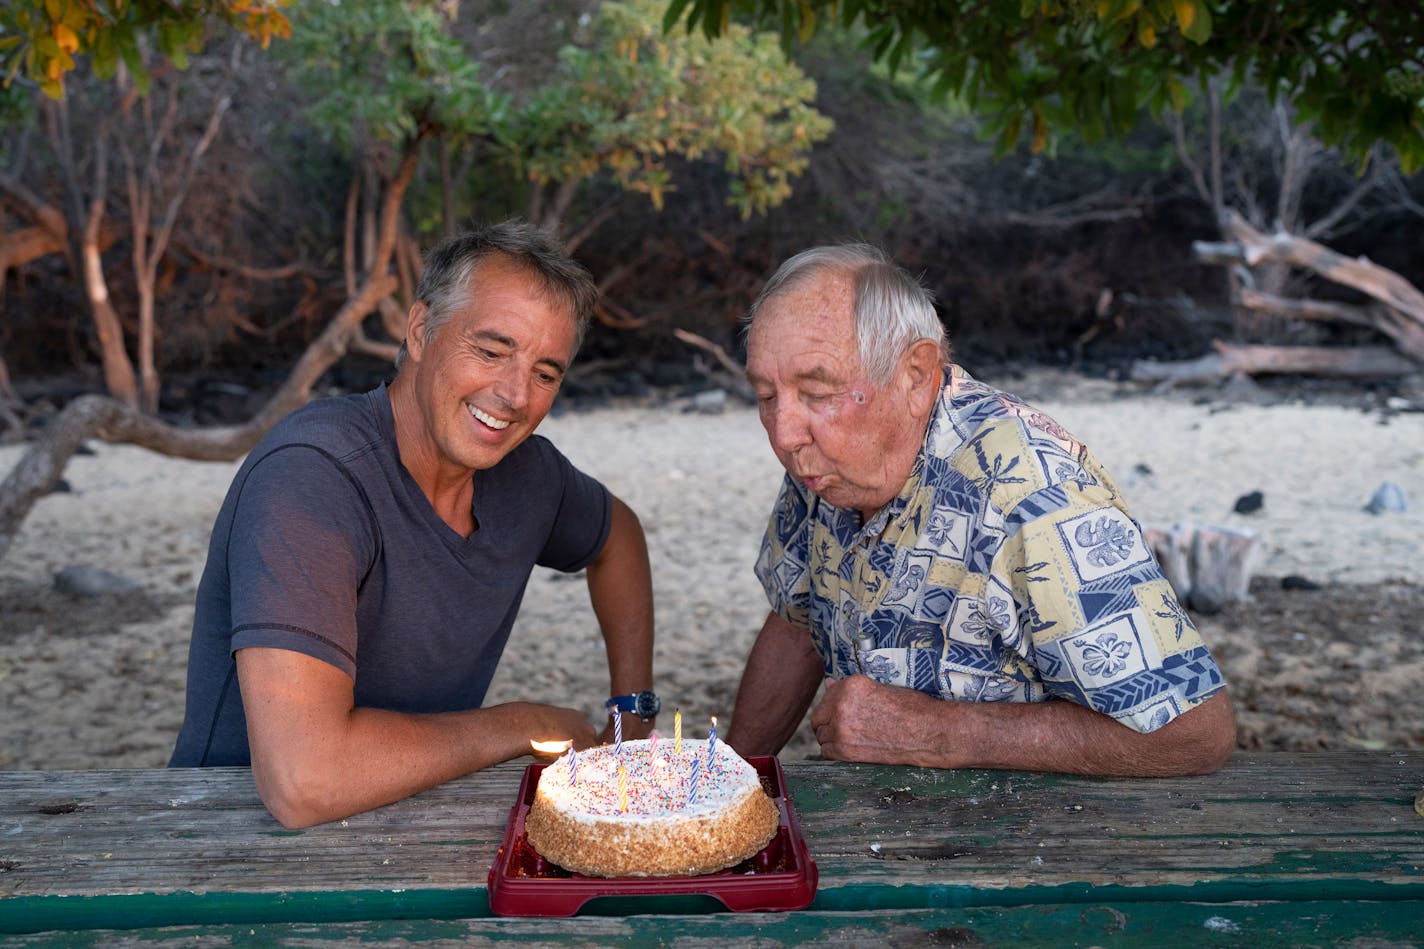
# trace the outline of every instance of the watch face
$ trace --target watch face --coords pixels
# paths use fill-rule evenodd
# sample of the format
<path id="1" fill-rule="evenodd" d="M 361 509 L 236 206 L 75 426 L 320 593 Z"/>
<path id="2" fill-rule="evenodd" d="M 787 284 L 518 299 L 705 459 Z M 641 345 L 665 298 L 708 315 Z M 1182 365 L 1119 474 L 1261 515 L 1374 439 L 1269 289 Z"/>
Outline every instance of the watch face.
<path id="1" fill-rule="evenodd" d="M 639 717 L 645 720 L 656 716 L 660 710 L 660 701 L 654 692 L 648 691 L 636 693 L 634 710 Z"/>

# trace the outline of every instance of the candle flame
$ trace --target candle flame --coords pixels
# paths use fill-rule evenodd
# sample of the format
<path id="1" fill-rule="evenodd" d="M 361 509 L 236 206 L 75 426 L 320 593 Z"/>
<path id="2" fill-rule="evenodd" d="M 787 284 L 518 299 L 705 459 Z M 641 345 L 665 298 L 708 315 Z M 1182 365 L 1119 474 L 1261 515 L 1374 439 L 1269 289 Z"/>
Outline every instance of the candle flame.
<path id="1" fill-rule="evenodd" d="M 530 745 L 535 752 L 542 754 L 559 755 L 571 749 L 573 744 L 572 739 L 566 740 L 531 740 Z"/>

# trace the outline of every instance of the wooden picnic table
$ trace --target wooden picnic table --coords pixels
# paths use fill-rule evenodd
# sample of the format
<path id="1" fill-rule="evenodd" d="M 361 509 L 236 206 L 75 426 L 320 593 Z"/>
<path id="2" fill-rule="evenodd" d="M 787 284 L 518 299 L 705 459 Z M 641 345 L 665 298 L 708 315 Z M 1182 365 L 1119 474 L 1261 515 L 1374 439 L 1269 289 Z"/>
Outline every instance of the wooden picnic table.
<path id="1" fill-rule="evenodd" d="M 1001 771 L 946 771 L 814 761 L 783 762 L 788 791 L 820 878 L 814 902 L 803 911 L 734 914 L 707 897 L 623 897 L 591 901 L 575 918 L 503 918 L 490 913 L 488 879 L 526 764 L 504 764 L 375 811 L 301 831 L 285 830 L 265 812 L 246 769 L 0 772 L 0 946 L 443 945 L 518 942 L 546 945 L 655 944 L 1028 945 L 1251 945 L 1424 945 L 1424 820 L 1413 803 L 1424 786 L 1424 754 L 1361 752 L 1239 753 L 1216 775 L 1181 779 L 1111 780 Z"/>

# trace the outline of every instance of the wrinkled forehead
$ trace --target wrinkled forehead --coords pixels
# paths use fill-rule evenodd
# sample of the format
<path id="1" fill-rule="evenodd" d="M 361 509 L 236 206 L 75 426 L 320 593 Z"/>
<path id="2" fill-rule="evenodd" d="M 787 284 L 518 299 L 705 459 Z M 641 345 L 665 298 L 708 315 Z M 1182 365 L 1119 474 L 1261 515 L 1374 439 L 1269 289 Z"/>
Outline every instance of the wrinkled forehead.
<path id="1" fill-rule="evenodd" d="M 831 281 L 804 281 L 795 286 L 785 288 L 765 301 L 750 329 L 747 339 L 747 376 L 751 380 L 792 382 L 799 379 L 827 381 L 847 381 L 861 373 L 861 366 L 853 319 L 853 290 L 849 282 Z"/>
<path id="2" fill-rule="evenodd" d="M 781 337 L 798 334 L 808 334 L 829 339 L 842 337 L 853 343 L 855 334 L 854 313 L 856 288 L 849 274 L 831 271 L 821 271 L 800 276 L 779 288 L 776 293 L 764 300 L 749 328 L 748 343 L 750 349 L 756 336 L 763 343 Z"/>

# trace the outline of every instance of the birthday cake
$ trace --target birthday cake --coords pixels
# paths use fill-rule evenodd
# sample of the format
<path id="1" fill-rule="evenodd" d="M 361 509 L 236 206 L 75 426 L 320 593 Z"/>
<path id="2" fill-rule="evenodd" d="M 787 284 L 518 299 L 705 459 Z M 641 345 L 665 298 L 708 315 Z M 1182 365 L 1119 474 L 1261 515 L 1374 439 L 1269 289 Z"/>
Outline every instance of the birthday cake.
<path id="1" fill-rule="evenodd" d="M 755 768 L 723 743 L 684 742 L 679 752 L 672 741 L 636 740 L 567 753 L 543 769 L 525 824 L 529 844 L 546 859 L 570 871 L 598 877 L 647 877 L 697 875 L 732 866 L 759 852 L 775 834 L 780 822 L 779 810 L 764 791 Z"/>

